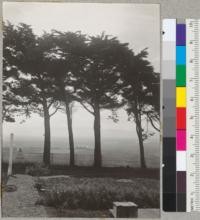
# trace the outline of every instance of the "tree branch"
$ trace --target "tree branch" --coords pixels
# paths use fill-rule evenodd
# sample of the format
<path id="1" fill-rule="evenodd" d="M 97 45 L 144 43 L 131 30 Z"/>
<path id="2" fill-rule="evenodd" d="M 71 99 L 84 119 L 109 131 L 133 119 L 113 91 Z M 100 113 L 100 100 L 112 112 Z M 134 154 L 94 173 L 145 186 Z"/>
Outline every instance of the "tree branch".
<path id="1" fill-rule="evenodd" d="M 159 132 L 160 132 L 160 129 L 156 127 L 152 119 L 149 115 L 148 113 L 147 116 L 153 128 Z"/>
<path id="2" fill-rule="evenodd" d="M 81 105 L 90 113 L 94 115 L 94 112 L 89 109 L 83 102 L 80 102 Z"/>
<path id="3" fill-rule="evenodd" d="M 53 113 L 49 114 L 50 118 L 51 117 L 55 114 L 58 112 L 56 111 L 63 109 L 59 107 L 61 106 L 57 107 Z"/>
<path id="4" fill-rule="evenodd" d="M 54 100 L 52 100 L 47 107 L 49 109 L 52 105 L 54 102 Z"/>

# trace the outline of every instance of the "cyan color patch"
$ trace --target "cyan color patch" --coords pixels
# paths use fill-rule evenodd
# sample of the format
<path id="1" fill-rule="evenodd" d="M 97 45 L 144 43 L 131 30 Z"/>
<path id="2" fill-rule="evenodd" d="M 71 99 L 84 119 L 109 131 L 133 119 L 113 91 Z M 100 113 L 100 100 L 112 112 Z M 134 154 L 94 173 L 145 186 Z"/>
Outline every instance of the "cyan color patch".
<path id="1" fill-rule="evenodd" d="M 186 46 L 176 46 L 176 64 L 179 65 L 185 65 L 186 63 Z"/>

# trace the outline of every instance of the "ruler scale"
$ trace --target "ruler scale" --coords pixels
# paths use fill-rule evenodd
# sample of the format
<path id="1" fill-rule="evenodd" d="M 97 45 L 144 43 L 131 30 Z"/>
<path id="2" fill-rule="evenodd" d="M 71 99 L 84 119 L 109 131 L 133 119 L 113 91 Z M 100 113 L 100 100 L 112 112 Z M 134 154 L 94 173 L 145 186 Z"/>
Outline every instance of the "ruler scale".
<path id="1" fill-rule="evenodd" d="M 187 147 L 188 145 L 187 154 L 187 171 L 188 169 L 187 176 L 187 212 L 194 211 L 200 211 L 200 133 L 199 135 L 200 129 L 200 70 L 200 66 L 199 62 L 200 56 L 200 33 L 199 35 L 200 27 L 200 20 L 194 19 L 188 19 L 186 21 L 187 33 L 186 31 L 187 39 L 186 37 L 187 56 L 186 60 L 187 66 L 187 105 L 190 106 L 187 110 Z"/>

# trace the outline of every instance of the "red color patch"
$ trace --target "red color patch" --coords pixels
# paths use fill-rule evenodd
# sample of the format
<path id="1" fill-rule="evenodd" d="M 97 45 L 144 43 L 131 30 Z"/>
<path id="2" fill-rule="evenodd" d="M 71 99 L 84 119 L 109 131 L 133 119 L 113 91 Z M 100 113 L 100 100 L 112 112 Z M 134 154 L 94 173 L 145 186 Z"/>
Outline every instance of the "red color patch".
<path id="1" fill-rule="evenodd" d="M 186 108 L 177 108 L 176 111 L 176 127 L 177 131 L 179 129 L 186 129 Z"/>

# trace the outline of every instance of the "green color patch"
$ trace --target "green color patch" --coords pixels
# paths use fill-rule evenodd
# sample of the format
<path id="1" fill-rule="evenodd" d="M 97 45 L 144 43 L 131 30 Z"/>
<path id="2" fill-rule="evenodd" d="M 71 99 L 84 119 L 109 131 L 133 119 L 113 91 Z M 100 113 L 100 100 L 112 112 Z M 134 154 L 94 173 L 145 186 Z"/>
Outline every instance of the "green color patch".
<path id="1" fill-rule="evenodd" d="M 186 66 L 184 65 L 177 65 L 176 68 L 176 86 L 179 87 L 186 86 Z"/>

